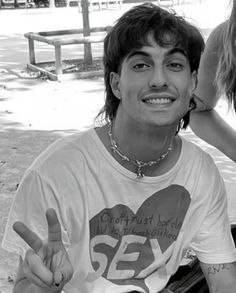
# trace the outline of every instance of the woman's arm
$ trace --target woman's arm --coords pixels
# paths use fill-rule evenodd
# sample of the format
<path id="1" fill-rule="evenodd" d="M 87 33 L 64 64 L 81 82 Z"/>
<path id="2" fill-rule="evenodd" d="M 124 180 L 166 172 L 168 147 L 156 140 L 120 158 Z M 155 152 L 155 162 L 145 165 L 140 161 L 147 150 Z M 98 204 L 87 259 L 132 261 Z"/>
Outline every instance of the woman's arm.
<path id="1" fill-rule="evenodd" d="M 197 87 L 195 91 L 195 95 L 202 101 L 205 106 L 206 107 L 202 108 L 200 103 L 200 107 L 196 109 L 200 111 L 207 109 L 213 109 L 216 105 L 218 101 L 219 97 L 217 95 L 217 90 L 215 82 L 215 79 L 221 51 L 222 49 L 222 36 L 225 25 L 225 23 L 222 23 L 213 30 L 207 40 L 205 48 L 201 58 L 198 73 L 198 82 Z"/>
<path id="2" fill-rule="evenodd" d="M 190 125 L 192 130 L 202 139 L 208 143 L 212 145 L 218 149 L 235 162 L 236 162 L 236 132 L 215 110 L 209 110 L 207 111 L 195 112 L 191 113 Z"/>

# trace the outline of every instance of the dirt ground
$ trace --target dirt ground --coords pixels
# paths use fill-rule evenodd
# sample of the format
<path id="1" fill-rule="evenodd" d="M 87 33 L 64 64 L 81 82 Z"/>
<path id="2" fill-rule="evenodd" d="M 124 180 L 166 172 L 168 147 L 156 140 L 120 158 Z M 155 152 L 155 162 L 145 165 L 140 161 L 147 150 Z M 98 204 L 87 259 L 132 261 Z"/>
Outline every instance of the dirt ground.
<path id="1" fill-rule="evenodd" d="M 38 81 L 38 85 L 33 85 L 26 90 L 21 92 L 8 89 L 0 89 L 0 101 L 1 105 L 0 118 L 0 123 L 1 127 L 0 132 L 0 243 L 2 239 L 11 203 L 21 178 L 25 171 L 36 157 L 39 154 L 51 143 L 63 135 L 68 135 L 76 131 L 85 129 L 91 125 L 95 116 L 103 102 L 103 79 L 92 79 L 94 80 L 78 81 L 71 81 L 61 84 L 56 82 L 46 81 Z M 11 292 L 12 285 L 18 260 L 16 256 L 6 252 L 0 248 L 0 293 L 7 293 Z M 82 95 L 83 99 L 79 99 Z"/>
<path id="2" fill-rule="evenodd" d="M 102 78 L 97 78 L 85 80 L 76 80 L 59 83 L 40 78 L 30 77 L 25 69 L 28 56 L 27 43 L 22 35 L 29 30 L 27 24 L 32 23 L 31 30 L 61 29 L 61 16 L 66 12 L 61 10 L 53 14 L 50 10 L 40 10 L 29 11 L 6 13 L 0 10 L 0 28 L 5 27 L 5 32 L 0 34 L 2 42 L 0 53 L 0 175 L 0 243 L 2 239 L 10 207 L 16 190 L 24 172 L 38 155 L 55 140 L 63 135 L 68 135 L 76 131 L 82 131 L 91 125 L 94 118 L 103 104 L 104 95 Z M 235 164 L 218 151 L 198 138 L 188 129 L 184 135 L 199 145 L 213 156 L 225 180 L 229 196 L 231 221 L 236 221 L 235 215 L 236 203 L 234 199 L 236 174 Z M 5 251 L 0 248 L 0 293 L 11 293 L 18 260 L 16 256 Z M 220 7 L 217 11 L 215 3 L 216 18 L 210 18 L 202 13 L 200 6 L 183 8 L 186 14 L 200 24 L 202 29 L 209 32 L 218 22 L 224 19 L 225 14 L 220 12 L 224 11 L 225 7 Z M 105 20 L 111 24 L 122 11 L 108 11 L 94 12 L 91 21 L 93 25 L 106 25 Z M 218 106 L 219 113 L 236 129 L 236 118 L 231 113 L 227 114 L 224 102 Z M 75 10 L 69 10 L 67 25 L 75 29 L 75 24 L 78 19 Z M 15 18 L 21 26 L 10 27 L 5 25 L 10 16 Z M 49 55 L 49 49 L 39 46 L 40 56 Z M 204 8 L 209 7 L 213 0 L 206 0 Z M 56 19 L 52 23 L 52 15 L 56 15 Z M 45 21 L 39 24 L 39 16 Z M 23 18 L 28 21 L 22 23 Z"/>
<path id="3" fill-rule="evenodd" d="M 13 197 L 23 173 L 36 156 L 48 145 L 59 136 L 54 133 L 52 133 L 45 131 L 29 131 L 26 135 L 25 131 L 9 129 L 9 130 L 0 133 L 0 170 L 1 174 L 0 185 L 0 194 L 1 192 L 0 201 L 0 240 L 1 242 L 9 210 Z M 0 293 L 6 293 L 10 292 L 15 275 L 16 266 L 18 261 L 16 256 L 1 249 L 0 250 Z"/>

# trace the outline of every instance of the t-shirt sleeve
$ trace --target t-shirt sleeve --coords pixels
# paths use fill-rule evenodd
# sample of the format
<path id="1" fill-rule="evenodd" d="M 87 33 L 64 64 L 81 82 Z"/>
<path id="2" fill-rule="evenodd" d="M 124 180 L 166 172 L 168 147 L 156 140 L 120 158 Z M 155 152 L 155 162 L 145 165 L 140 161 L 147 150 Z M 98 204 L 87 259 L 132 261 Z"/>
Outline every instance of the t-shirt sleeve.
<path id="1" fill-rule="evenodd" d="M 34 171 L 29 171 L 24 177 L 18 189 L 11 207 L 2 243 L 2 248 L 11 252 L 14 252 L 24 257 L 25 252 L 29 247 L 13 229 L 12 227 L 15 221 L 22 221 L 43 240 L 47 238 L 48 231 L 47 230 L 47 223 L 45 214 L 46 210 L 50 207 L 56 210 L 62 229 L 62 237 L 65 245 L 69 245 L 69 240 L 64 226 L 63 225 L 62 215 L 58 201 L 54 193 L 53 187 L 44 180 Z"/>
<path id="2" fill-rule="evenodd" d="M 212 264 L 219 263 L 227 263 L 231 262 L 236 261 L 236 254 L 234 242 L 231 233 L 230 225 L 227 210 L 227 200 L 225 186 L 222 178 L 218 172 L 216 172 L 216 176 L 212 175 L 214 178 L 214 187 L 213 191 L 207 193 L 206 196 L 209 196 L 207 206 L 208 204 L 208 210 L 206 215 L 202 223 L 200 230 L 194 238 L 191 247 L 195 252 L 199 260 L 204 263 L 208 263 Z"/>

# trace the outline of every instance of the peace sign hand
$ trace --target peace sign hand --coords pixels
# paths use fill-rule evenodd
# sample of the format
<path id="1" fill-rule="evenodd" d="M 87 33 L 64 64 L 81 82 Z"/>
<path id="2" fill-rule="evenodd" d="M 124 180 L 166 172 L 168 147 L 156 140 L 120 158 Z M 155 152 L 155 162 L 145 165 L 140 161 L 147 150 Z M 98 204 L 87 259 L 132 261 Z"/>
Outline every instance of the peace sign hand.
<path id="1" fill-rule="evenodd" d="M 60 292 L 64 286 L 72 277 L 73 273 L 73 269 L 69 259 L 68 255 L 62 242 L 61 227 L 54 209 L 48 209 L 46 212 L 46 217 L 48 225 L 48 241 L 45 243 L 32 231 L 22 222 L 18 222 L 14 223 L 13 228 L 18 235 L 32 248 L 27 250 L 25 258 L 22 265 L 22 269 L 24 273 L 24 277 L 30 282 L 42 288 L 48 292 Z"/>

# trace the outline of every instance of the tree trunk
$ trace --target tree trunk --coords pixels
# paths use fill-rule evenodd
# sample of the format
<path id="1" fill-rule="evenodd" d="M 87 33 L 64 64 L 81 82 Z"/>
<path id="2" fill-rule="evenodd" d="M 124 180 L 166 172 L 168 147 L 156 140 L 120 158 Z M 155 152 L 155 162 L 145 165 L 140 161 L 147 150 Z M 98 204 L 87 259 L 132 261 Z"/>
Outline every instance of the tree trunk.
<path id="1" fill-rule="evenodd" d="M 81 0 L 81 4 L 83 21 L 83 35 L 85 36 L 89 36 L 90 34 L 89 14 L 89 4 L 88 0 Z M 93 62 L 92 53 L 91 43 L 87 43 L 89 44 L 84 44 L 84 63 L 90 65 L 92 65 Z"/>
<path id="2" fill-rule="evenodd" d="M 49 7 L 51 8 L 55 8 L 55 0 L 49 0 Z"/>
<path id="3" fill-rule="evenodd" d="M 18 1 L 16 0 L 14 0 L 14 7 L 17 8 L 19 7 Z"/>

